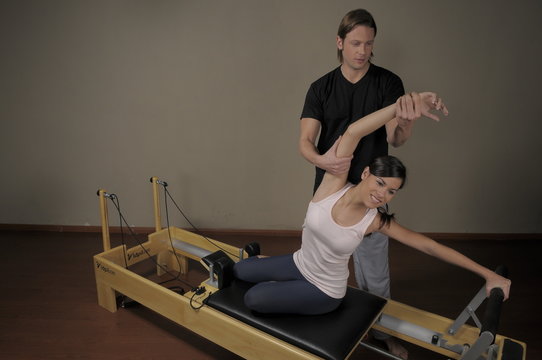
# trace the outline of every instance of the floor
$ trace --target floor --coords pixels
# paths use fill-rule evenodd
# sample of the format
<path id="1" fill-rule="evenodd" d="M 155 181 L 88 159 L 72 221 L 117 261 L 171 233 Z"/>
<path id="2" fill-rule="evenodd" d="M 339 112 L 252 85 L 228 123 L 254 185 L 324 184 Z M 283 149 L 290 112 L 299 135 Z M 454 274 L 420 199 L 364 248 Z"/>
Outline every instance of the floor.
<path id="1" fill-rule="evenodd" d="M 239 357 L 141 306 L 122 308 L 113 314 L 97 305 L 92 256 L 102 250 L 101 235 L 96 233 L 73 233 L 18 231 L 1 230 L 0 235 L 0 268 L 4 276 L 1 286 L 3 295 L 0 299 L 0 359 L 186 359 L 201 360 L 210 359 L 233 360 Z M 542 294 L 540 256 L 542 252 L 542 240 L 479 240 L 441 241 L 491 268 L 503 263 L 509 268 L 509 275 L 513 281 L 511 298 L 503 305 L 499 328 L 499 333 L 528 343 L 528 359 L 542 359 L 542 337 L 539 325 L 542 321 L 542 313 L 538 306 Z M 392 281 L 392 295 L 395 300 L 453 319 L 460 313 L 483 284 L 479 278 L 465 271 L 446 264 L 392 241 L 390 245 L 390 265 Z M 299 245 L 301 239 L 294 237 L 260 236 L 256 238 L 244 236 L 213 236 L 238 247 L 253 241 L 260 242 L 264 254 L 275 255 L 293 252 Z M 445 358 L 411 344 L 405 344 L 410 353 L 410 359 L 424 360 Z M 349 359 L 377 360 L 387 358 L 359 347 Z M 203 274 L 192 269 L 186 280 L 193 281 Z M 113 237 L 113 245 L 120 243 L 118 235 Z M 132 247 L 136 242 L 129 237 L 126 241 Z"/>

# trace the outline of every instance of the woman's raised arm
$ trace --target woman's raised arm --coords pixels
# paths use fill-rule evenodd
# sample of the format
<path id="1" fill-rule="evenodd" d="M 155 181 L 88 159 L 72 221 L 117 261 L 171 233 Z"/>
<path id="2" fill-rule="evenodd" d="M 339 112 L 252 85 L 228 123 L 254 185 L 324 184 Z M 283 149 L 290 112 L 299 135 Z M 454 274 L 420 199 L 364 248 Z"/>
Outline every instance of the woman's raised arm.
<path id="1" fill-rule="evenodd" d="M 351 157 L 358 144 L 363 137 L 373 132 L 387 123 L 396 117 L 416 119 L 423 115 L 436 121 L 440 120 L 437 116 L 429 111 L 434 109 L 440 111 L 445 115 L 449 114 L 441 99 L 434 93 L 430 92 L 418 93 L 412 92 L 399 98 L 396 103 L 379 110 L 360 119 L 349 125 L 345 133 L 342 135 L 336 148 L 336 157 Z M 346 184 L 348 175 L 347 173 L 334 174 L 326 172 L 320 186 L 313 199 L 315 201 L 325 197 L 341 188 Z"/>
<path id="2" fill-rule="evenodd" d="M 373 132 L 387 123 L 396 117 L 409 118 L 418 118 L 422 115 L 439 122 L 439 117 L 429 111 L 435 109 L 441 111 L 444 115 L 448 115 L 448 110 L 436 93 L 428 92 L 418 93 L 412 92 L 399 98 L 395 103 L 366 116 L 349 125 L 346 131 L 343 135 L 337 149 L 337 157 L 344 157 L 352 155 L 360 140 L 365 136 Z"/>

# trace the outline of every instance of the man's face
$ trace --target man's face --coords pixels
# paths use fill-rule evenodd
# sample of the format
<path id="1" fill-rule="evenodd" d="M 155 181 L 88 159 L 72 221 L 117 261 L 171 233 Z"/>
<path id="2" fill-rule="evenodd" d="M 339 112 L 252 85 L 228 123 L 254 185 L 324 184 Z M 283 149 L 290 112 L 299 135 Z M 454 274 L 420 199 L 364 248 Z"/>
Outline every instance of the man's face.
<path id="1" fill-rule="evenodd" d="M 374 29 L 364 25 L 358 25 L 346 35 L 345 40 L 337 36 L 337 46 L 339 50 L 342 50 L 343 60 L 343 64 L 351 69 L 357 71 L 366 69 L 369 65 L 369 61 L 371 57 L 374 43 L 375 32 Z"/>

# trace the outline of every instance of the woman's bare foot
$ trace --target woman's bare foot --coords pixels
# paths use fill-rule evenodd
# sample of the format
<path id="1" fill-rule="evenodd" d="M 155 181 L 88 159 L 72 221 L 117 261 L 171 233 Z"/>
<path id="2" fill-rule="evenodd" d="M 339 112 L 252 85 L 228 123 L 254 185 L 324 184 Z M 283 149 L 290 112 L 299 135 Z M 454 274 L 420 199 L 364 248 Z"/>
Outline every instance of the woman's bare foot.
<path id="1" fill-rule="evenodd" d="M 390 337 L 384 340 L 386 344 L 390 353 L 401 358 L 402 359 L 407 360 L 408 358 L 408 352 L 400 343 L 397 339 L 393 337 Z"/>

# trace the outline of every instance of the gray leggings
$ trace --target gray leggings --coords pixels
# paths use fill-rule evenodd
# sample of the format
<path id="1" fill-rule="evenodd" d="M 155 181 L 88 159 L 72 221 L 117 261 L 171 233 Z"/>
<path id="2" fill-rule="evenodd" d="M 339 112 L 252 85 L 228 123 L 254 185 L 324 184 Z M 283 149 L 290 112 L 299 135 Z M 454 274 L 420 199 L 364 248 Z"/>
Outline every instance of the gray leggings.
<path id="1" fill-rule="evenodd" d="M 256 284 L 246 292 L 244 300 L 245 304 L 249 309 L 262 313 L 284 313 L 310 315 L 327 313 L 337 308 L 342 300 L 328 296 L 304 278 L 293 261 L 293 254 L 263 258 L 251 257 L 234 264 L 234 274 L 236 278 Z"/>
<path id="2" fill-rule="evenodd" d="M 388 237 L 380 232 L 374 232 L 365 236 L 362 242 L 356 249 L 353 254 L 353 260 L 356 280 L 359 288 L 382 297 L 390 298 L 390 281 L 388 257 Z M 374 337 L 379 340 L 384 340 L 390 336 L 381 332 L 373 331 Z"/>

